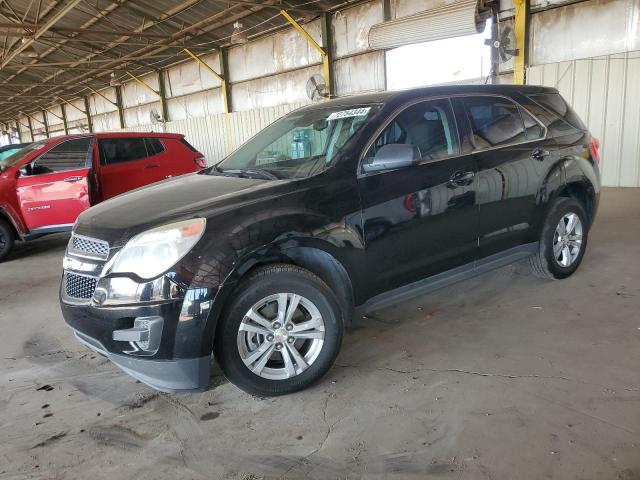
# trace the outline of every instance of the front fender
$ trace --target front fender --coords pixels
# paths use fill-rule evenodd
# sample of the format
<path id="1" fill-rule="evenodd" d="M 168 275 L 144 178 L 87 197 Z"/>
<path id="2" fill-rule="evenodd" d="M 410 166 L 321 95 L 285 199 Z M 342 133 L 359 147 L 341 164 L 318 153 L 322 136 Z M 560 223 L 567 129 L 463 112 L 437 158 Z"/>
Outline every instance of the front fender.
<path id="1" fill-rule="evenodd" d="M 0 218 L 4 218 L 9 221 L 20 238 L 24 238 L 28 232 L 21 218 L 10 205 L 0 204 Z"/>

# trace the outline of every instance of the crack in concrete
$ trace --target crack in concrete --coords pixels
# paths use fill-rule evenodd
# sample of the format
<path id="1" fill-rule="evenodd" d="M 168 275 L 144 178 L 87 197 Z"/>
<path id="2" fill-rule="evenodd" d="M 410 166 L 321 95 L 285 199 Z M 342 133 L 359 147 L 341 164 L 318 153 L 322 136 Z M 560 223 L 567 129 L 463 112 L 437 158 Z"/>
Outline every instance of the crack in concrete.
<path id="1" fill-rule="evenodd" d="M 562 376 L 531 374 L 524 374 L 520 375 L 514 374 L 505 374 L 489 372 L 479 372 L 461 369 L 452 368 L 448 369 L 436 369 L 423 367 L 407 370 L 397 369 L 389 367 L 375 367 L 379 371 L 389 371 L 402 374 L 412 374 L 427 371 L 435 373 L 457 373 L 485 377 L 494 377 L 511 379 L 528 378 L 541 379 L 560 380 L 615 390 L 622 390 L 632 392 L 640 392 L 640 387 L 630 386 L 632 387 L 614 387 L 607 385 L 598 384 L 579 379 Z M 362 368 L 356 365 L 336 364 L 335 366 L 343 368 Z"/>
<path id="2" fill-rule="evenodd" d="M 328 394 L 325 400 L 323 408 L 323 421 L 326 427 L 326 433 L 324 437 L 319 446 L 308 454 L 301 458 L 297 463 L 293 465 L 284 473 L 283 478 L 285 478 L 291 471 L 297 467 L 302 463 L 306 463 L 311 457 L 320 451 L 324 448 L 334 428 L 342 419 L 337 420 L 331 424 L 327 421 L 327 410 L 330 399 L 333 398 L 333 394 Z"/>

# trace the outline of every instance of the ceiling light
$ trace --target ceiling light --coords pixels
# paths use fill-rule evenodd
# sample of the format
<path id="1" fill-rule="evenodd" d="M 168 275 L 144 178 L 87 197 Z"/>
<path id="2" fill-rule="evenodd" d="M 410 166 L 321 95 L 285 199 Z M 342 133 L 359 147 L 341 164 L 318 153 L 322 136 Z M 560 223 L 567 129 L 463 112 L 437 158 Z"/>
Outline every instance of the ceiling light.
<path id="1" fill-rule="evenodd" d="M 113 87 L 117 87 L 122 85 L 121 81 L 120 80 L 116 78 L 116 76 L 115 72 L 112 72 L 110 76 L 110 80 L 109 85 Z"/>
<path id="2" fill-rule="evenodd" d="M 231 36 L 230 43 L 233 45 L 240 45 L 248 43 L 248 37 L 246 33 L 242 29 L 243 25 L 239 22 L 233 23 L 234 29 Z"/>

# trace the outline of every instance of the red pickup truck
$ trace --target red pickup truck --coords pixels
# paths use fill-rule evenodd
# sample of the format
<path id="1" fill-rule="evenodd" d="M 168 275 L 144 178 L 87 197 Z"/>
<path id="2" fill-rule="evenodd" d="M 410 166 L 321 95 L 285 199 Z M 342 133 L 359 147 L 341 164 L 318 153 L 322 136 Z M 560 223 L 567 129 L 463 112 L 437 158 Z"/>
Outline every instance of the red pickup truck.
<path id="1" fill-rule="evenodd" d="M 198 171 L 207 166 L 204 156 L 193 147 L 179 134 L 147 133 L 128 133 L 123 132 L 83 135 L 68 135 L 35 142 L 6 158 L 0 160 L 0 261 L 9 253 L 16 239 L 27 240 L 46 234 L 70 230 L 79 214 L 93 205 L 125 192 L 172 177 Z"/>

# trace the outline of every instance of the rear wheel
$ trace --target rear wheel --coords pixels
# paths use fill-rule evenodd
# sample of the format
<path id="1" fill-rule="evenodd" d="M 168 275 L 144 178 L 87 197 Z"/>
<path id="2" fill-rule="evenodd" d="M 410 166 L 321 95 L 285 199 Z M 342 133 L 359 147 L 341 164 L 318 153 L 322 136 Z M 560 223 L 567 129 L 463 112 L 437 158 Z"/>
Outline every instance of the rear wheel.
<path id="1" fill-rule="evenodd" d="M 257 395 L 270 396 L 286 394 L 304 389 L 323 376 L 331 367 L 340 349 L 343 330 L 342 314 L 337 299 L 329 287 L 314 274 L 298 267 L 283 264 L 265 267 L 258 270 L 239 285 L 237 293 L 224 317 L 216 335 L 214 354 L 228 379 L 243 390 Z"/>
<path id="2" fill-rule="evenodd" d="M 588 219 L 582 204 L 574 198 L 562 198 L 557 200 L 550 210 L 544 225 L 541 237 L 539 253 L 531 257 L 530 263 L 534 274 L 542 277 L 560 279 L 568 277 L 576 271 L 580 264 L 585 252 L 588 236 Z"/>
<path id="3" fill-rule="evenodd" d="M 4 220 L 0 219 L 0 261 L 3 261 L 9 253 L 13 247 L 15 239 L 15 236 L 13 230 L 9 224 Z"/>

